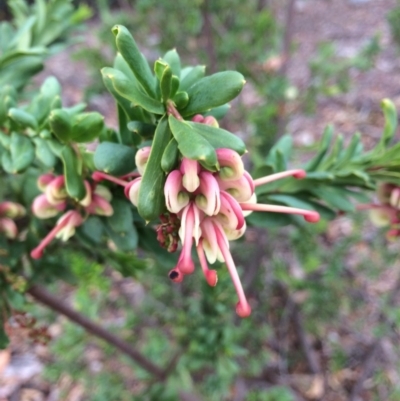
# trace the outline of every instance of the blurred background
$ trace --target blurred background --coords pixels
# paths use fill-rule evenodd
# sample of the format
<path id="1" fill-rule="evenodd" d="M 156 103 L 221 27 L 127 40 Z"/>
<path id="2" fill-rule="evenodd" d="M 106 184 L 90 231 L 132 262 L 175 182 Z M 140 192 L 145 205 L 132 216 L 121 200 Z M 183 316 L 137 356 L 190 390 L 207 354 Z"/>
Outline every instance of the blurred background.
<path id="1" fill-rule="evenodd" d="M 347 212 L 328 222 L 279 228 L 266 221 L 265 228 L 249 228 L 244 240 L 231 246 L 254 311 L 250 319 L 238 320 L 231 306 L 235 295 L 228 276 L 221 268 L 217 289 L 208 288 L 198 274 L 188 278 L 186 286 L 177 288 L 166 277 L 165 259 L 120 256 L 132 270 L 134 278 L 126 277 L 77 254 L 68 255 L 73 270 L 80 278 L 79 284 L 52 284 L 52 289 L 63 295 L 76 309 L 123 337 L 153 360 L 164 365 L 176 354 L 176 362 L 169 377 L 163 382 L 155 381 L 122 354 L 61 317 L 33 303 L 30 311 L 46 328 L 53 339 L 46 345 L 34 344 L 22 329 L 13 333 L 11 346 L 0 354 L 0 400 L 25 401 L 81 400 L 228 401 L 292 401 L 313 400 L 336 401 L 398 401 L 400 397 L 400 276 L 399 243 L 386 240 L 385 231 L 374 227 L 365 213 Z M 48 75 L 55 75 L 63 86 L 64 104 L 71 105 L 81 101 L 105 115 L 107 124 L 117 127 L 114 102 L 102 83 L 100 68 L 112 65 L 116 49 L 110 27 L 117 23 L 127 26 L 148 58 L 153 61 L 170 48 L 177 48 L 184 65 L 199 63 L 206 65 L 208 74 L 224 69 L 238 70 L 246 77 L 247 85 L 220 125 L 244 138 L 253 156 L 248 162 L 250 167 L 265 158 L 273 143 L 285 133 L 292 134 L 297 152 L 293 167 L 310 157 L 327 123 L 333 124 L 336 133 L 343 133 L 346 143 L 359 130 L 367 149 L 378 141 L 384 123 L 379 101 L 386 96 L 400 108 L 400 2 L 393 0 L 188 0 L 93 0 L 73 3 L 90 9 L 91 18 L 75 32 L 71 45 L 47 60 L 45 70 L 35 77 L 34 85 L 39 86 Z M 0 4 L 0 19 L 10 19 L 10 11 L 3 0 Z"/>

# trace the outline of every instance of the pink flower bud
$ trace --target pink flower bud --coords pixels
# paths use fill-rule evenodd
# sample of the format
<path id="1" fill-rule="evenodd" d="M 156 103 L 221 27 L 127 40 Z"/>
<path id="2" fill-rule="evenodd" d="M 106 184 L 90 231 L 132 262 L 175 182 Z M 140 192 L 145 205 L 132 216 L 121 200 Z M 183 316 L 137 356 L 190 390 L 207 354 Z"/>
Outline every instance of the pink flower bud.
<path id="1" fill-rule="evenodd" d="M 182 180 L 182 184 L 185 189 L 190 192 L 194 192 L 198 188 L 200 184 L 199 174 L 200 170 L 200 164 L 196 160 L 192 160 L 187 158 L 183 158 L 180 166 L 180 170 L 183 176 Z"/>
<path id="2" fill-rule="evenodd" d="M 141 148 L 137 151 L 135 158 L 136 165 L 137 169 L 141 175 L 143 175 L 148 161 L 151 149 L 150 145 L 145 147 Z"/>
<path id="3" fill-rule="evenodd" d="M 225 191 L 231 195 L 239 202 L 245 202 L 249 200 L 252 196 L 254 192 L 254 188 L 253 181 L 250 175 L 246 170 L 244 173 L 239 179 L 233 180 L 223 180 L 217 176 L 217 180 L 221 190 Z"/>
<path id="4" fill-rule="evenodd" d="M 43 192 L 45 191 L 45 189 L 50 182 L 52 181 L 57 177 L 53 174 L 44 174 L 40 176 L 39 176 L 37 181 L 37 185 L 39 189 Z"/>
<path id="5" fill-rule="evenodd" d="M 192 119 L 193 122 L 202 123 L 203 123 L 204 119 L 204 117 L 200 114 L 196 114 L 198 115 L 195 115 Z"/>
<path id="6" fill-rule="evenodd" d="M 18 229 L 14 221 L 10 218 L 6 217 L 2 217 L 1 219 L 0 217 L 0 233 L 3 233 L 7 238 L 11 239 L 15 239 L 18 235 Z"/>
<path id="7" fill-rule="evenodd" d="M 216 218 L 222 225 L 224 229 L 233 230 L 238 230 L 242 228 L 245 222 L 242 209 L 238 202 L 229 194 L 227 192 L 221 191 L 221 207 L 219 212 Z"/>
<path id="8" fill-rule="evenodd" d="M 182 183 L 182 173 L 178 170 L 172 170 L 168 175 L 164 188 L 164 192 L 166 200 L 166 206 L 168 210 L 172 213 L 179 213 L 189 202 L 189 198 L 188 194 L 184 191 Z"/>
<path id="9" fill-rule="evenodd" d="M 92 189 L 89 183 L 88 183 L 85 179 L 84 184 L 86 190 L 86 194 L 85 197 L 81 200 L 79 202 L 82 206 L 86 207 L 90 205 L 92 201 Z"/>
<path id="10" fill-rule="evenodd" d="M 133 205 L 137 207 L 138 205 L 139 195 L 139 191 L 142 178 L 138 177 L 132 181 L 127 184 L 124 189 L 124 193 L 126 197 L 130 200 Z"/>
<path id="11" fill-rule="evenodd" d="M 111 202 L 112 198 L 112 194 L 108 188 L 102 185 L 96 185 L 94 192 L 95 194 L 100 196 L 104 199 L 109 202 Z"/>
<path id="12" fill-rule="evenodd" d="M 114 213 L 113 209 L 111 205 L 107 200 L 100 196 L 96 194 L 93 194 L 91 203 L 86 209 L 86 210 L 89 214 L 93 214 L 103 216 L 110 216 Z"/>
<path id="13" fill-rule="evenodd" d="M 81 215 L 76 210 L 72 210 L 61 216 L 57 223 L 56 227 L 59 226 L 62 228 L 56 233 L 56 238 L 60 238 L 64 242 L 66 241 L 75 234 L 75 229 L 83 223 L 83 219 Z"/>
<path id="14" fill-rule="evenodd" d="M 5 201 L 0 203 L 0 216 L 3 216 L 8 217 L 13 219 L 18 218 L 25 216 L 26 212 L 25 208 L 21 205 L 17 203 L 9 201 Z"/>
<path id="15" fill-rule="evenodd" d="M 220 166 L 219 177 L 223 180 L 236 180 L 242 177 L 244 170 L 244 166 L 240 155 L 236 152 L 230 149 L 226 148 L 218 149 L 217 148 L 216 152 L 218 160 Z"/>
<path id="16" fill-rule="evenodd" d="M 213 174 L 207 171 L 203 171 L 199 173 L 200 180 L 199 193 L 200 194 L 196 195 L 195 202 L 198 208 L 203 211 L 206 215 L 210 216 L 214 215 L 218 213 L 220 208 L 220 191 L 218 183 Z"/>
<path id="17" fill-rule="evenodd" d="M 32 204 L 32 213 L 37 217 L 41 219 L 45 219 L 50 218 L 56 216 L 59 212 L 64 210 L 66 207 L 66 201 L 62 201 L 61 203 L 55 204 L 51 204 L 48 200 L 46 194 L 41 194 L 35 198 Z"/>
<path id="18" fill-rule="evenodd" d="M 204 124 L 217 128 L 219 127 L 219 123 L 218 122 L 215 118 L 216 117 L 210 116 L 206 116 L 203 121 L 203 125 Z"/>
<path id="19" fill-rule="evenodd" d="M 65 181 L 64 176 L 59 176 L 55 178 L 49 183 L 48 184 L 45 189 L 45 194 L 50 204 L 55 205 L 62 203 L 67 199 L 68 195 L 66 191 L 65 185 Z"/>

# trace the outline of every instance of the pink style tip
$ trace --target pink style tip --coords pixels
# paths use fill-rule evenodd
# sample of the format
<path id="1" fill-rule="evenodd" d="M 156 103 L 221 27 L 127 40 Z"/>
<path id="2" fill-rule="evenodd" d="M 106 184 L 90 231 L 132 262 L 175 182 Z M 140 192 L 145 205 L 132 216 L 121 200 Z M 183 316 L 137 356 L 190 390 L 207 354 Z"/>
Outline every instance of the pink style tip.
<path id="1" fill-rule="evenodd" d="M 177 268 L 175 268 L 171 270 L 170 271 L 168 274 L 169 277 L 173 282 L 178 283 L 182 282 L 184 277 L 184 274 Z"/>
<path id="2" fill-rule="evenodd" d="M 251 308 L 249 304 L 247 302 L 245 303 L 238 302 L 236 306 L 236 312 L 239 317 L 244 318 L 249 317 L 251 314 Z"/>

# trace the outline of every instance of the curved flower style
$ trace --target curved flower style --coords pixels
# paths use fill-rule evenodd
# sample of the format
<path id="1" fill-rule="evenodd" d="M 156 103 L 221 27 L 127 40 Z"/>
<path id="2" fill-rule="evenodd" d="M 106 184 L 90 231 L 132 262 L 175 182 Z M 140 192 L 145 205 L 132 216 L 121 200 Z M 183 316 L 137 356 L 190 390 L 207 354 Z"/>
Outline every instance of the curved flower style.
<path id="1" fill-rule="evenodd" d="M 37 196 L 32 203 L 32 211 L 35 216 L 41 219 L 45 219 L 57 216 L 61 212 L 65 212 L 58 220 L 55 227 L 50 232 L 31 253 L 32 258 L 37 259 L 42 257 L 44 248 L 55 238 L 59 238 L 63 241 L 67 241 L 75 232 L 75 228 L 81 225 L 87 217 L 89 215 L 111 216 L 114 212 L 110 203 L 112 197 L 110 192 L 106 187 L 99 185 L 91 185 L 85 180 L 86 195 L 81 201 L 77 202 L 69 197 L 65 185 L 65 180 L 64 176 L 55 176 L 51 174 L 46 174 L 39 177 L 37 183 L 43 194 Z M 72 206 L 72 210 L 66 210 Z"/>
<path id="2" fill-rule="evenodd" d="M 18 235 L 18 228 L 14 220 L 24 216 L 26 213 L 25 208 L 21 205 L 17 203 L 9 201 L 5 201 L 0 203 L 0 233 L 4 234 L 6 238 L 11 239 L 16 239 Z"/>
<path id="3" fill-rule="evenodd" d="M 173 253 L 178 247 L 178 234 L 183 246 L 177 264 L 169 273 L 170 280 L 178 283 L 182 281 L 185 275 L 192 274 L 195 268 L 191 255 L 192 247 L 195 246 L 203 273 L 208 284 L 214 287 L 217 283 L 217 271 L 209 269 L 207 262 L 211 264 L 218 260 L 225 263 L 233 281 L 238 297 L 236 312 L 240 317 L 250 316 L 251 308 L 247 300 L 229 248 L 229 241 L 241 237 L 246 229 L 245 216 L 253 211 L 275 212 L 302 215 L 307 222 L 315 222 L 319 221 L 319 214 L 314 211 L 276 205 L 259 204 L 256 200 L 255 187 L 290 176 L 300 179 L 307 175 L 304 170 L 290 170 L 254 180 L 245 169 L 240 155 L 228 148 L 216 149 L 220 169 L 216 174 L 204 169 L 199 162 L 183 157 L 177 169 L 169 172 L 164 188 L 164 192 L 168 213 L 160 217 L 161 223 L 157 229 L 157 237 L 161 245 Z M 139 172 L 130 175 L 136 178 L 127 182 L 127 177 L 117 178 L 101 172 L 96 172 L 91 176 L 95 181 L 108 180 L 124 187 L 125 196 L 137 207 L 141 175 L 144 171 L 149 149 L 138 151 L 136 162 Z M 204 118 L 200 121 L 200 116 L 195 116 L 194 120 L 205 123 Z"/>

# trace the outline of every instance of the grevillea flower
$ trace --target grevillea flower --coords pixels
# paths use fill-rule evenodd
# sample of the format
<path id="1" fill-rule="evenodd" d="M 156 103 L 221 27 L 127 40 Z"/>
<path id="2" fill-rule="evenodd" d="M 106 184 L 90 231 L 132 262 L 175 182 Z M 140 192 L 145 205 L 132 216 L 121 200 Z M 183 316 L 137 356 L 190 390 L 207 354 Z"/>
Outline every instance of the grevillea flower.
<path id="1" fill-rule="evenodd" d="M 18 234 L 18 228 L 14 220 L 24 216 L 26 213 L 25 208 L 21 205 L 17 203 L 9 201 L 5 201 L 0 203 L 0 233 L 4 234 L 6 238 L 13 239 L 17 238 Z"/>
<path id="2" fill-rule="evenodd" d="M 205 279 L 210 286 L 215 286 L 218 280 L 216 271 L 209 268 L 208 263 L 212 264 L 218 260 L 225 263 L 232 279 L 238 298 L 236 309 L 237 314 L 242 317 L 250 316 L 251 308 L 246 298 L 236 267 L 229 249 L 229 241 L 239 238 L 243 235 L 246 229 L 245 216 L 253 211 L 261 211 L 302 215 L 307 222 L 315 222 L 319 221 L 319 214 L 314 211 L 277 205 L 261 204 L 257 202 L 255 191 L 256 187 L 287 177 L 304 178 L 307 174 L 302 170 L 290 170 L 253 180 L 245 169 L 240 155 L 231 149 L 224 148 L 215 150 L 220 168 L 218 172 L 211 172 L 203 168 L 197 161 L 182 157 L 178 167 L 168 173 L 164 188 L 167 213 L 160 217 L 161 223 L 157 228 L 157 238 L 162 246 L 171 251 L 176 251 L 178 242 L 178 233 L 182 246 L 177 264 L 169 273 L 170 280 L 181 283 L 185 275 L 193 273 L 195 266 L 192 256 L 192 248 L 195 247 Z M 101 172 L 96 172 L 91 176 L 95 181 L 108 180 L 124 187 L 125 196 L 137 207 L 141 176 L 129 181 L 123 178 L 116 178 Z M 196 115 L 192 121 L 218 126 L 215 119 Z M 138 159 L 146 159 L 144 151 L 136 159 L 140 176 L 145 171 L 139 167 Z"/>
<path id="3" fill-rule="evenodd" d="M 207 261 L 211 264 L 217 260 L 225 262 L 235 287 L 238 297 L 237 314 L 242 317 L 248 316 L 251 312 L 251 308 L 245 296 L 242 285 L 229 249 L 229 240 L 239 238 L 245 231 L 244 212 L 261 211 L 296 214 L 302 215 L 307 222 L 318 222 L 319 214 L 314 211 L 276 205 L 257 204 L 254 191 L 256 187 L 279 179 L 291 176 L 300 179 L 305 177 L 305 172 L 301 170 L 292 170 L 253 180 L 249 173 L 245 171 L 240 156 L 231 149 L 217 149 L 217 155 L 221 170 L 214 174 L 199 167 L 191 170 L 192 176 L 197 169 L 198 181 L 191 176 L 190 182 L 200 182 L 197 187 L 191 185 L 190 190 L 183 184 L 182 167 L 169 173 L 165 184 L 166 206 L 169 212 L 176 214 L 181 218 L 180 236 L 182 244 L 182 249 L 177 265 L 169 273 L 169 277 L 176 282 L 181 282 L 185 275 L 193 273 L 194 263 L 191 257 L 191 247 L 195 245 L 203 272 L 208 283 L 213 286 L 217 284 L 217 275 L 215 271 L 208 268 Z M 186 167 L 189 163 L 183 158 L 182 162 Z"/>
<path id="4" fill-rule="evenodd" d="M 113 213 L 113 209 L 110 203 L 112 197 L 110 192 L 106 187 L 84 181 L 86 192 L 85 197 L 79 201 L 69 198 L 65 185 L 65 181 L 64 176 L 55 176 L 51 174 L 46 174 L 39 177 L 37 182 L 38 186 L 44 193 L 36 197 L 33 202 L 31 208 L 34 215 L 41 219 L 47 219 L 58 215 L 63 212 L 65 212 L 58 220 L 55 227 L 50 232 L 31 253 L 31 257 L 35 259 L 42 257 L 44 248 L 56 237 L 66 242 L 75 232 L 76 227 L 80 226 L 89 215 L 111 216 Z"/>

